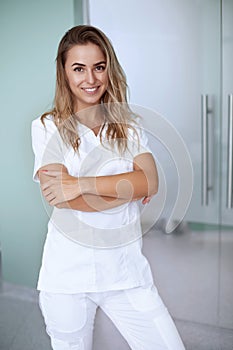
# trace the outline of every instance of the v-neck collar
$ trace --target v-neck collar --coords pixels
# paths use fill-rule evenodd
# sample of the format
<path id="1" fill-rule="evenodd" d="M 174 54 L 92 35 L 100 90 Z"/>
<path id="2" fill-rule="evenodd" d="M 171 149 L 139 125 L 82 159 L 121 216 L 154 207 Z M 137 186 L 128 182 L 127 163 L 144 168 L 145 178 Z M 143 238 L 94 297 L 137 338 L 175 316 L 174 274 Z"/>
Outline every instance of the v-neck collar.
<path id="1" fill-rule="evenodd" d="M 103 130 L 106 126 L 106 122 L 103 122 L 101 125 L 99 130 L 97 134 L 95 134 L 93 130 L 84 124 L 80 122 L 78 122 L 78 127 L 80 130 L 80 127 L 86 132 L 84 133 L 88 132 L 97 139 L 100 137 L 100 133 L 103 127 Z"/>

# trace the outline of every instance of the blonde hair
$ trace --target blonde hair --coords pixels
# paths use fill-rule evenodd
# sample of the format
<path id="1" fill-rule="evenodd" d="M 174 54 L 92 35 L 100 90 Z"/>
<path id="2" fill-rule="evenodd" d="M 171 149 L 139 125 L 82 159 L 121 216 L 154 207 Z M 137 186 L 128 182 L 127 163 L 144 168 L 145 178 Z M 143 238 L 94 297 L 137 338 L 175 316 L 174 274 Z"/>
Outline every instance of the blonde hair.
<path id="1" fill-rule="evenodd" d="M 122 68 L 116 56 L 115 52 L 111 43 L 104 33 L 100 30 L 92 26 L 86 25 L 80 25 L 72 28 L 64 35 L 59 44 L 56 60 L 56 87 L 54 103 L 54 108 L 41 116 L 41 122 L 45 125 L 44 120 L 48 115 L 52 115 L 55 123 L 65 144 L 72 146 L 75 151 L 79 149 L 80 141 L 77 129 L 78 120 L 74 113 L 74 104 L 73 95 L 69 86 L 64 68 L 68 51 L 75 45 L 84 45 L 90 43 L 97 45 L 104 54 L 106 61 L 106 68 L 109 80 L 107 89 L 103 95 L 101 101 L 105 115 L 105 120 L 107 123 L 106 137 L 112 146 L 116 140 L 119 152 L 124 152 L 127 147 L 128 129 L 131 128 L 136 132 L 135 128 L 132 126 L 132 122 L 135 122 L 134 114 L 131 110 L 127 102 L 127 88 L 126 77 Z M 103 126 L 100 132 L 100 138 L 102 143 L 102 136 Z"/>

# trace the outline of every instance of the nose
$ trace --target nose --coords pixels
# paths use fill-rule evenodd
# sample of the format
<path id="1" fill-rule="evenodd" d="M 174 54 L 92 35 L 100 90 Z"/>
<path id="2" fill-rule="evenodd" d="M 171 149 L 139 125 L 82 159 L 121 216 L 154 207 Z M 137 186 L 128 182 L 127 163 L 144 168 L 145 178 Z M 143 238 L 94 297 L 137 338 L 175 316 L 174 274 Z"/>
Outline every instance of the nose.
<path id="1" fill-rule="evenodd" d="M 96 80 L 94 72 L 91 70 L 87 70 L 86 77 L 86 82 L 88 82 L 90 84 L 94 84 L 95 80 Z"/>

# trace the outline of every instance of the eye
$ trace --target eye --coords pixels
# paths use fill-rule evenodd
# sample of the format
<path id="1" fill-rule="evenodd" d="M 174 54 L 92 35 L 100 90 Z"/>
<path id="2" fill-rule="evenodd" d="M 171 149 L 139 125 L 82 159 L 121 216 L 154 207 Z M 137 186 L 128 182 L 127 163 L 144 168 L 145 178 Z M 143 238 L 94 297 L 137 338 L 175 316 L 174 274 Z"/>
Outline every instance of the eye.
<path id="1" fill-rule="evenodd" d="M 103 65 L 98 65 L 100 66 L 96 66 L 95 70 L 96 68 L 96 71 L 104 71 L 105 70 L 105 66 Z"/>
<path id="2" fill-rule="evenodd" d="M 74 70 L 76 72 L 82 72 L 83 70 L 83 68 L 81 67 L 75 67 Z"/>

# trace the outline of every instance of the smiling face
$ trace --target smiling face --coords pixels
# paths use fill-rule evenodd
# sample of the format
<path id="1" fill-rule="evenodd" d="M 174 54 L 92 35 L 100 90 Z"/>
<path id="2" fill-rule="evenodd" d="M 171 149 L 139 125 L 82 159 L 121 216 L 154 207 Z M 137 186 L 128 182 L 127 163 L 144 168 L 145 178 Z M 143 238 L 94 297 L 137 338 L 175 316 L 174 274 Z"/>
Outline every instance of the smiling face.
<path id="1" fill-rule="evenodd" d="M 106 68 L 106 59 L 99 46 L 92 43 L 88 43 L 84 45 L 75 45 L 68 51 L 65 64 L 65 71 L 68 81 L 69 86 L 73 94 L 75 103 L 75 110 L 76 112 L 89 107 L 99 104 L 103 95 L 107 89 L 108 81 L 108 76 Z"/>

